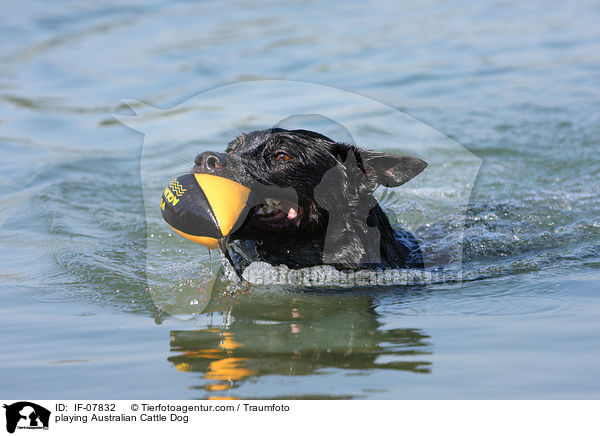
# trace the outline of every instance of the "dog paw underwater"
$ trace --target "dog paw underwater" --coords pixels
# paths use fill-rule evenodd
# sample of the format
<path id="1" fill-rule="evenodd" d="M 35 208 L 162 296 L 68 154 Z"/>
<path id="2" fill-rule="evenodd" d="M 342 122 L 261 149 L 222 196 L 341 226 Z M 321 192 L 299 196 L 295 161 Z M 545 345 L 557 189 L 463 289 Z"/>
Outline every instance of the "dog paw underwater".
<path id="1" fill-rule="evenodd" d="M 250 277 L 243 272 L 254 263 L 250 270 L 256 272 L 256 265 L 271 265 L 287 275 L 291 272 L 312 269 L 317 275 L 366 271 L 423 270 L 423 259 L 416 237 L 402 229 L 395 229 L 373 195 L 378 185 L 393 188 L 403 185 L 423 171 L 428 163 L 415 157 L 376 152 L 337 142 L 315 132 L 304 130 L 269 129 L 241 135 L 229 143 L 224 153 L 205 152 L 196 156 L 191 172 L 170 182 L 161 198 L 162 217 L 175 231 L 192 241 L 219 251 L 225 261 L 242 280 Z"/>

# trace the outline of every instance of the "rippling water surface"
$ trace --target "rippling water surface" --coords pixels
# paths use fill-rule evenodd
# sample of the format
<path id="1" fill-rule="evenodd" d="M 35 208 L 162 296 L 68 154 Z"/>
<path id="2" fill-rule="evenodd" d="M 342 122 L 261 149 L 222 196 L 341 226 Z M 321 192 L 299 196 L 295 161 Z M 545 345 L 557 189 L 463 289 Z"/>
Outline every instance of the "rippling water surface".
<path id="1" fill-rule="evenodd" d="M 595 2 L 427 2 L 408 7 L 385 1 L 371 7 L 352 1 L 333 6 L 309 2 L 234 2 L 225 10 L 220 3 L 114 1 L 97 5 L 66 1 L 48 3 L 34 0 L 26 7 L 4 2 L 0 52 L 0 318 L 2 351 L 0 385 L 6 398 L 599 398 L 600 392 L 600 63 L 600 8 Z M 146 215 L 145 190 L 160 186 L 189 167 L 196 152 L 219 148 L 243 130 L 273 126 L 301 107 L 304 114 L 340 110 L 340 122 L 368 147 L 424 154 L 431 170 L 398 190 L 377 192 L 393 221 L 416 232 L 432 265 L 461 265 L 462 282 L 396 286 L 318 287 L 209 284 L 210 260 L 205 252 L 169 232 L 162 222 Z M 405 124 L 390 123 L 383 112 L 306 93 L 291 98 L 286 93 L 260 94 L 274 116 L 241 105 L 242 93 L 205 100 L 206 91 L 229 84 L 267 79 L 308 83 L 345 90 L 399 111 Z M 134 110 L 142 115 L 139 127 L 123 125 L 114 118 L 131 116 Z M 344 141 L 347 132 L 325 122 L 321 127 Z M 468 178 L 473 163 L 481 164 L 471 192 Z M 224 123 L 222 116 L 239 100 L 238 112 Z M 171 305 L 186 306 L 185 316 L 172 316 Z M 156 288 L 150 282 L 159 275 L 167 286 Z M 443 145 L 464 146 L 465 155 Z M 465 194 L 466 215 L 457 212 Z"/>

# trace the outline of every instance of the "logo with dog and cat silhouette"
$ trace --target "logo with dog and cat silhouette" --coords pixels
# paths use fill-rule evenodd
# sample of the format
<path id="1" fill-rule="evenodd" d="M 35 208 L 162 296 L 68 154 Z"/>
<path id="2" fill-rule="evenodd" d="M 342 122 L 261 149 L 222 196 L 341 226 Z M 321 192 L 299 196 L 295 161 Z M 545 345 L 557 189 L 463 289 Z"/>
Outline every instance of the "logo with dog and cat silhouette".
<path id="1" fill-rule="evenodd" d="M 8 405 L 4 405 L 6 417 L 6 430 L 10 433 L 14 433 L 16 429 L 22 430 L 23 429 L 30 430 L 41 429 L 48 430 L 49 422 L 51 412 L 45 408 L 35 403 L 25 401 L 21 401 Z"/>

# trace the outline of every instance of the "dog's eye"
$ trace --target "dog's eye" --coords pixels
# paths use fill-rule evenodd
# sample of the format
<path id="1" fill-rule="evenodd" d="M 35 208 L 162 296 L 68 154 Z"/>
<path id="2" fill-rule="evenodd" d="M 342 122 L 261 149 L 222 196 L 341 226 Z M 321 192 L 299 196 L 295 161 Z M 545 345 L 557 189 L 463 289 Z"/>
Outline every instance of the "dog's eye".
<path id="1" fill-rule="evenodd" d="M 290 160 L 290 156 L 284 152 L 279 151 L 281 152 L 275 152 L 275 158 L 278 160 Z"/>

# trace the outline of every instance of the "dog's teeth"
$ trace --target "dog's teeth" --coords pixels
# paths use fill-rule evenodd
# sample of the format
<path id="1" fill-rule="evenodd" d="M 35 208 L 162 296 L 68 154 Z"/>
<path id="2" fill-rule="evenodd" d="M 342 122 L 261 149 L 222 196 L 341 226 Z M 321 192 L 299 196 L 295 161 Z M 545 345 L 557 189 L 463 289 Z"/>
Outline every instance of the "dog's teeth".
<path id="1" fill-rule="evenodd" d="M 268 207 L 275 209 L 275 210 L 280 209 L 281 203 L 280 201 L 275 199 L 270 198 L 266 198 L 268 199 L 265 199 L 265 202 Z"/>
<path id="2" fill-rule="evenodd" d="M 287 217 L 290 221 L 291 220 L 295 219 L 298 215 L 297 211 L 293 208 L 290 208 L 288 212 Z"/>

